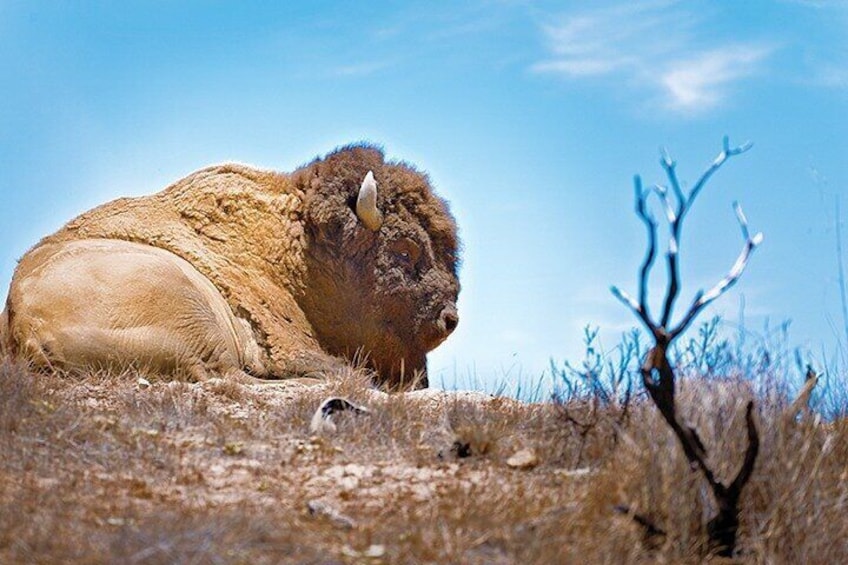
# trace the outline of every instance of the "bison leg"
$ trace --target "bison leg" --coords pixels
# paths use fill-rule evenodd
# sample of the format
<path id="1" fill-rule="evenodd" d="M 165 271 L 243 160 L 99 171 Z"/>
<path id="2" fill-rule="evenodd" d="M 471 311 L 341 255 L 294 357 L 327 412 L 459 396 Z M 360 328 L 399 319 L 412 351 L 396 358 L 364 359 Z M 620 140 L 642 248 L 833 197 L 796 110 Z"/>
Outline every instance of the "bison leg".
<path id="1" fill-rule="evenodd" d="M 241 370 L 250 344 L 225 300 L 212 283 L 187 262 L 172 253 L 150 246 L 115 240 L 91 239 L 41 246 L 21 260 L 10 290 L 10 331 L 13 343 L 21 344 L 20 353 L 41 365 L 75 368 L 145 368 L 166 373 L 183 373 L 196 380 L 205 380 L 210 373 L 222 375 Z"/>
<path id="2" fill-rule="evenodd" d="M 231 370 L 225 374 L 225 378 L 244 384 L 251 385 L 274 386 L 280 386 L 284 387 L 291 386 L 312 386 L 325 383 L 326 380 L 310 377 L 296 377 L 281 379 L 265 379 L 253 376 L 242 370 Z"/>

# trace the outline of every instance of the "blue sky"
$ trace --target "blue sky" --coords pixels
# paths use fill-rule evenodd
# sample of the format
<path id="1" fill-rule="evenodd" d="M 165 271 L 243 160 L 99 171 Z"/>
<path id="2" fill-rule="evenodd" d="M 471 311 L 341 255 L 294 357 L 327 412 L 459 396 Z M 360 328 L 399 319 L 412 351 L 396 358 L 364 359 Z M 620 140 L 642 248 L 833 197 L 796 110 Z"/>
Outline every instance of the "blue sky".
<path id="1" fill-rule="evenodd" d="M 710 310 L 736 320 L 743 294 L 746 325 L 757 331 L 766 320 L 791 320 L 792 343 L 815 350 L 844 348 L 835 237 L 837 198 L 848 212 L 848 2 L 838 1 L 463 2 L 20 2 L 0 1 L 0 285 L 6 288 L 17 258 L 41 237 L 78 213 L 114 197 L 150 193 L 204 165 L 231 160 L 287 171 L 342 144 L 363 139 L 380 143 L 390 156 L 408 160 L 428 171 L 437 190 L 451 201 L 465 245 L 459 329 L 429 360 L 435 379 L 476 381 L 480 386 L 542 375 L 551 359 L 579 358 L 583 326 L 597 324 L 608 347 L 636 321 L 609 293 L 611 283 L 634 292 L 637 268 L 644 251 L 644 230 L 632 211 L 632 175 L 640 172 L 647 183 L 663 182 L 658 147 L 669 147 L 683 179 L 693 181 L 718 153 L 725 133 L 736 143 L 753 140 L 753 150 L 728 162 L 706 188 L 686 223 L 682 244 L 683 306 L 698 288 L 709 287 L 728 271 L 743 244 L 730 203 L 740 200 L 754 229 L 766 235 L 740 284 Z"/>

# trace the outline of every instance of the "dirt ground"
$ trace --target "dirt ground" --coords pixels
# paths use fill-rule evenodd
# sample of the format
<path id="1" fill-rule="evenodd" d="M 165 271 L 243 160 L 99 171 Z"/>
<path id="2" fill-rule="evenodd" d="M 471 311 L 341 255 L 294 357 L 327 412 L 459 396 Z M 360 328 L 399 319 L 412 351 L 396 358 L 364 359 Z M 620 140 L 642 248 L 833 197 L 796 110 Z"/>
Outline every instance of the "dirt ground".
<path id="1" fill-rule="evenodd" d="M 699 533 L 705 512 L 704 492 L 656 418 L 639 427 L 579 404 L 567 408 L 550 402 L 531 404 L 474 393 L 423 392 L 410 395 L 386 395 L 373 390 L 354 372 L 321 386 L 265 386 L 216 381 L 197 383 L 159 381 L 148 375 L 34 375 L 6 361 L 0 369 L 0 563 L 580 563 L 699 562 L 705 558 Z M 777 518 L 779 501 L 761 476 L 755 477 L 751 500 L 743 518 L 743 560 L 763 562 L 776 555 L 845 555 L 845 525 L 831 524 L 818 543 L 805 549 L 792 540 L 808 531 L 786 524 L 793 520 L 791 500 L 783 500 L 785 518 Z M 309 423 L 322 400 L 339 395 L 367 408 L 367 414 L 345 412 L 331 417 L 337 429 L 312 433 Z M 847 488 L 835 480 L 796 494 L 843 497 L 817 507 L 817 517 L 843 520 Z M 630 516 L 614 511 L 621 503 L 640 510 L 665 529 L 663 537 L 651 535 Z M 741 453 L 741 431 L 722 450 Z M 808 449 L 822 449 L 820 434 L 811 432 Z M 839 466 L 828 456 L 815 473 Z M 796 544 L 795 553 L 781 553 L 786 543 Z M 784 536 L 769 541 L 769 531 Z"/>
<path id="2" fill-rule="evenodd" d="M 243 385 L 219 381 L 202 383 L 139 381 L 138 375 L 88 376 L 30 375 L 18 367 L 4 367 L 0 420 L 0 562 L 248 563 L 306 563 L 413 562 L 513 563 L 518 543 L 531 544 L 538 521 L 553 521 L 575 503 L 574 491 L 582 479 L 557 461 L 539 465 L 531 452 L 528 461 L 506 462 L 524 443 L 528 424 L 538 430 L 544 409 L 479 394 L 453 395 L 429 392 L 411 398 L 379 394 L 351 376 L 335 384 L 315 387 Z M 342 413 L 331 417 L 338 430 L 312 434 L 309 422 L 323 398 L 342 395 L 369 408 L 369 414 Z M 521 524 L 524 534 L 503 531 L 507 523 L 511 530 Z M 488 422 L 490 410 L 502 417 Z"/>

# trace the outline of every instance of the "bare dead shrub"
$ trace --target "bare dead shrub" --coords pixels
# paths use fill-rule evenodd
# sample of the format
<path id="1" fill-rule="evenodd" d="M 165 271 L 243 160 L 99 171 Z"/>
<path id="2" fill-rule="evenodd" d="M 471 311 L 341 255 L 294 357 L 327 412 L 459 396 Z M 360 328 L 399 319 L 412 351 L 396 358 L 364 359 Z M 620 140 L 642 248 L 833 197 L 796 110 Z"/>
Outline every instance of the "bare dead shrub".
<path id="1" fill-rule="evenodd" d="M 689 425 L 679 412 L 676 401 L 676 373 L 669 359 L 669 348 L 687 328 L 702 310 L 737 282 L 744 270 L 752 252 L 762 240 L 762 234 L 749 235 L 746 219 L 738 203 L 734 206 L 745 243 L 737 260 L 727 275 L 707 292 L 699 291 L 690 306 L 677 323 L 672 322 L 673 309 L 680 290 L 679 273 L 679 246 L 683 220 L 706 183 L 728 158 L 748 151 L 750 144 L 732 148 L 726 136 L 720 154 L 694 185 L 688 195 L 683 192 L 675 170 L 676 164 L 665 152 L 661 163 L 666 172 L 671 188 L 656 186 L 654 191 L 662 202 L 670 233 L 667 255 L 668 282 L 661 315 L 656 319 L 650 314 L 648 300 L 648 279 L 656 257 L 657 223 L 646 206 L 651 191 L 643 191 L 640 176 L 635 176 L 636 214 L 645 225 L 648 233 L 648 250 L 640 268 L 638 301 L 614 286 L 612 291 L 642 322 L 653 338 L 654 345 L 648 352 L 640 369 L 643 383 L 653 402 L 677 438 L 690 465 L 699 470 L 712 492 L 717 507 L 706 525 L 710 548 L 722 556 L 733 556 L 740 519 L 738 505 L 742 490 L 750 478 L 759 451 L 759 438 L 753 416 L 753 401 L 748 401 L 745 408 L 745 422 L 748 440 L 743 463 L 729 483 L 717 478 L 715 466 L 709 464 L 707 450 L 696 428 Z"/>

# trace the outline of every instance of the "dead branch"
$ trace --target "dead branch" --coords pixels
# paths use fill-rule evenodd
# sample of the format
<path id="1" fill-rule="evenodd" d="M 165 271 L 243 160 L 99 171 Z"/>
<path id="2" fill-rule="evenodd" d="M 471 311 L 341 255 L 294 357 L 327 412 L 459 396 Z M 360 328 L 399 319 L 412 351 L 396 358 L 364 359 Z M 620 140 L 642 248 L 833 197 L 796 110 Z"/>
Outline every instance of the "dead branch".
<path id="1" fill-rule="evenodd" d="M 617 505 L 613 508 L 616 513 L 628 516 L 643 529 L 643 542 L 650 548 L 656 548 L 667 535 L 664 530 L 656 525 L 654 521 L 642 514 L 637 513 L 630 507 L 626 505 Z"/>
<path id="2" fill-rule="evenodd" d="M 681 321 L 671 332 L 672 340 L 685 330 L 700 312 L 716 299 L 722 295 L 738 281 L 745 269 L 753 251 L 763 240 L 763 233 L 758 233 L 751 238 L 748 230 L 746 217 L 737 201 L 733 205 L 744 238 L 745 244 L 739 256 L 727 275 L 706 293 L 699 291 L 689 309 Z"/>
<path id="3" fill-rule="evenodd" d="M 675 396 L 675 372 L 668 359 L 668 350 L 673 341 L 682 334 L 703 309 L 723 294 L 738 281 L 756 247 L 762 242 L 763 236 L 759 233 L 751 237 L 748 230 L 747 220 L 738 203 L 734 203 L 734 209 L 745 241 L 742 251 L 726 276 L 707 292 L 699 291 L 677 325 L 670 328 L 674 305 L 680 291 L 679 270 L 679 246 L 682 222 L 694 201 L 709 179 L 729 157 L 745 153 L 751 146 L 750 142 L 732 149 L 726 136 L 721 153 L 701 176 L 687 196 L 683 192 L 675 170 L 676 164 L 664 151 L 661 162 L 671 186 L 674 202 L 667 188 L 658 185 L 655 190 L 664 209 L 670 233 L 667 255 L 668 283 L 659 322 L 653 319 L 648 311 L 647 291 L 649 275 L 656 256 L 656 237 L 657 223 L 649 213 L 647 200 L 651 192 L 642 190 L 640 177 L 635 177 L 636 213 L 648 229 L 648 250 L 639 270 L 639 302 L 616 287 L 612 287 L 613 294 L 639 318 L 653 336 L 654 346 L 648 352 L 640 369 L 643 383 L 655 405 L 677 438 L 690 465 L 699 470 L 707 482 L 716 501 L 718 512 L 707 524 L 710 545 L 721 556 L 731 556 L 734 550 L 738 525 L 738 501 L 743 488 L 750 478 L 759 450 L 759 438 L 753 416 L 753 402 L 749 401 L 746 408 L 747 446 L 743 462 L 737 474 L 729 484 L 721 483 L 707 462 L 707 451 L 696 430 L 684 422 L 678 414 Z"/>

